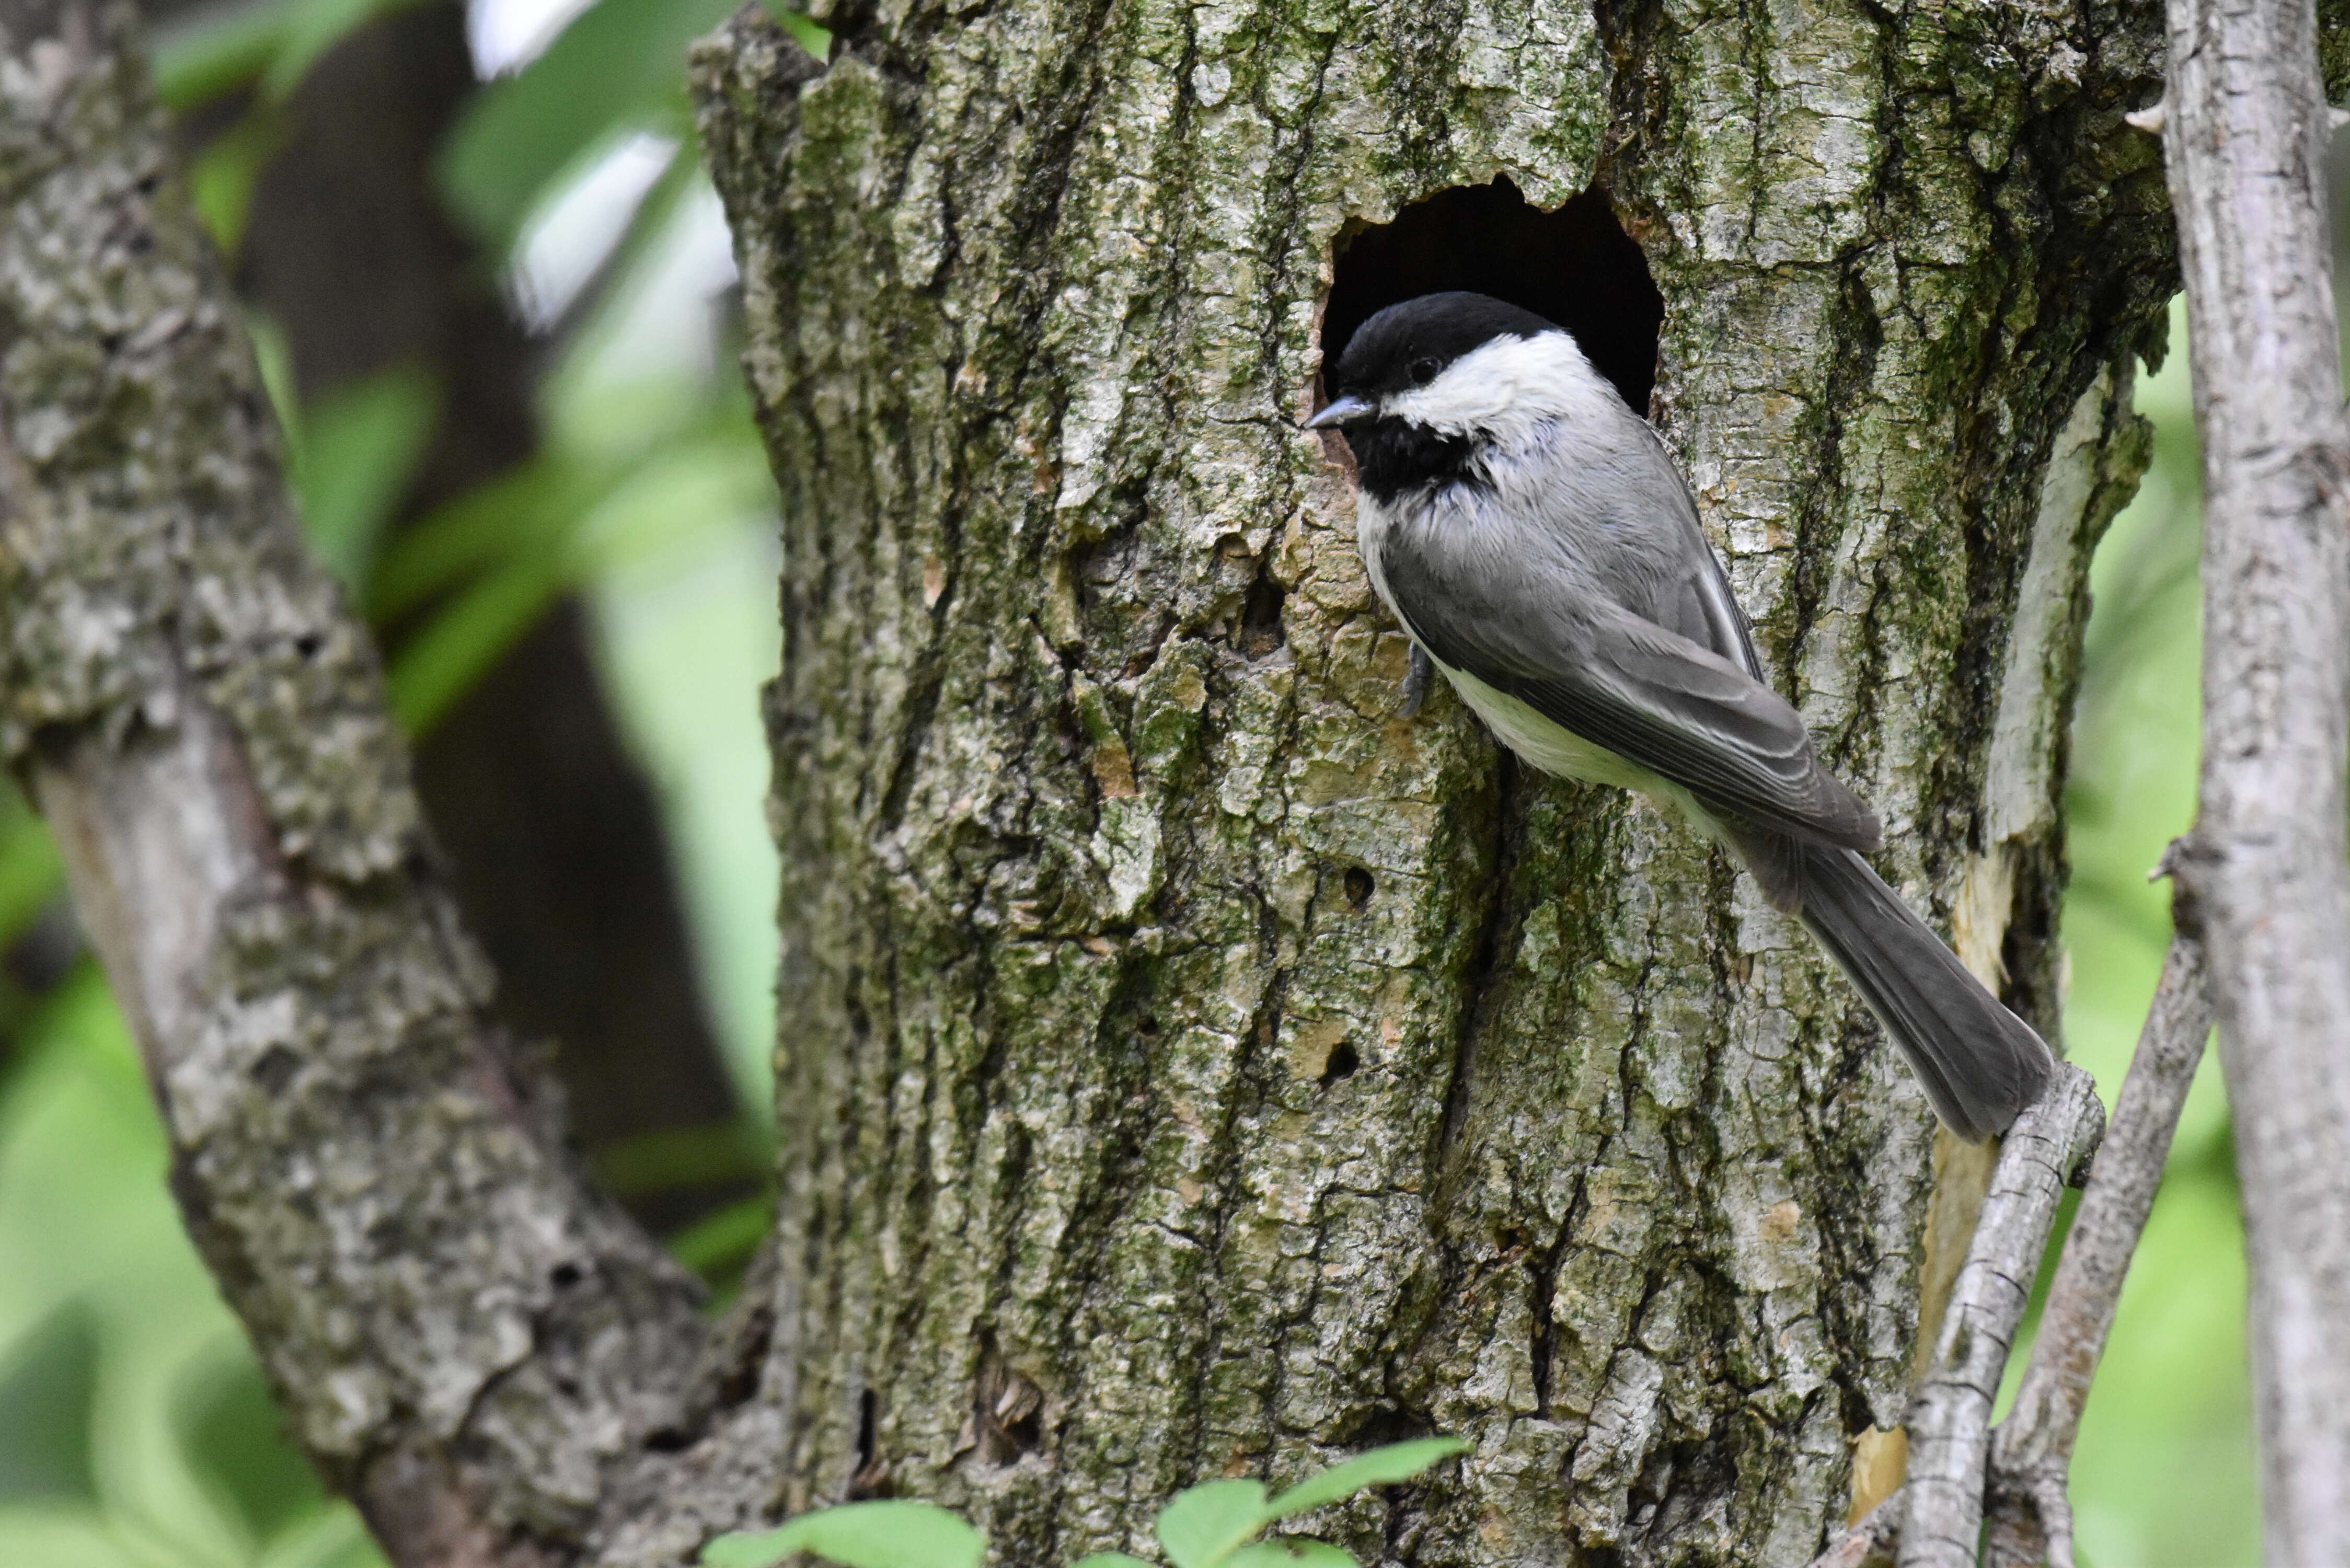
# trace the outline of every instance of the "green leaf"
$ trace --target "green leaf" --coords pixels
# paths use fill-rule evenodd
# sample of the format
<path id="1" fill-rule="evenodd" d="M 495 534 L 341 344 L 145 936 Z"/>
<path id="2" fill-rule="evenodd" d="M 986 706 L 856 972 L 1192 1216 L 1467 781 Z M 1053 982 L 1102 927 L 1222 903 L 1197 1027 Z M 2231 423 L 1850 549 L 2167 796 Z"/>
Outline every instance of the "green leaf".
<path id="1" fill-rule="evenodd" d="M 832 34 L 806 15 L 773 0 L 761 0 L 762 7 L 770 17 L 785 28 L 812 57 L 820 62 L 829 59 Z"/>
<path id="2" fill-rule="evenodd" d="M 1302 1511 L 1347 1499 L 1370 1487 L 1409 1480 L 1447 1457 L 1468 1450 L 1468 1444 L 1457 1438 L 1441 1437 L 1406 1441 L 1372 1449 L 1317 1474 L 1276 1496 L 1268 1507 L 1268 1521 L 1286 1518 Z"/>
<path id="3" fill-rule="evenodd" d="M 293 365 L 291 347 L 282 328 L 265 312 L 249 306 L 241 311 L 265 394 L 286 442 L 290 461 L 298 462 L 301 441 L 301 410 Z"/>
<path id="4" fill-rule="evenodd" d="M 704 1568 L 765 1568 L 795 1552 L 806 1552 L 847 1568 L 978 1568 L 985 1554 L 985 1540 L 973 1527 L 948 1511 L 925 1502 L 886 1501 L 847 1504 L 803 1515 L 775 1531 L 723 1537 L 705 1547 L 699 1560 Z"/>
<path id="5" fill-rule="evenodd" d="M 286 140 L 286 130 L 281 115 L 255 110 L 213 139 L 196 159 L 190 171 L 191 195 L 199 216 L 214 244 L 225 256 L 234 257 L 238 250 L 260 174 Z"/>
<path id="6" fill-rule="evenodd" d="M 63 888 L 62 862 L 47 826 L 13 786 L 0 785 L 0 947 L 11 946 L 57 899 Z"/>
<path id="7" fill-rule="evenodd" d="M 687 46 L 730 16 L 738 0 L 599 0 L 566 27 L 546 50 L 513 77 L 483 88 L 443 146 L 440 182 L 452 209 L 480 236 L 501 249 L 511 244 L 532 208 L 560 177 L 619 130 L 671 128 L 681 133 L 690 122 L 683 93 Z"/>
<path id="8" fill-rule="evenodd" d="M 1232 1480 L 1204 1483 L 1181 1491 L 1160 1511 L 1156 1522 L 1157 1537 L 1175 1568 L 1218 1568 L 1234 1549 L 1257 1533 L 1274 1516 L 1267 1511 L 1265 1487 L 1254 1480 Z"/>
<path id="9" fill-rule="evenodd" d="M 582 569 L 605 569 L 667 553 L 699 533 L 732 525 L 747 517 L 772 516 L 775 504 L 774 481 L 761 447 L 748 427 L 728 427 L 681 437 L 671 450 L 650 453 L 637 468 L 615 478 L 607 493 L 577 520 L 577 546 Z"/>
<path id="10" fill-rule="evenodd" d="M 695 1127 L 665 1128 L 634 1135 L 595 1149 L 591 1157 L 598 1184 L 610 1194 L 625 1199 L 651 1193 L 764 1179 L 771 1174 L 775 1152 L 773 1137 L 764 1127 L 744 1116 Z"/>
<path id="11" fill-rule="evenodd" d="M 0 1364 L 0 1503 L 95 1502 L 99 1500 L 91 1462 L 91 1420 L 95 1400 L 99 1345 L 95 1315 L 78 1299 L 57 1308 L 16 1340 Z"/>
<path id="12" fill-rule="evenodd" d="M 425 0 L 265 0 L 223 12 L 208 8 L 185 20 L 167 23 L 158 29 L 151 57 L 157 94 L 173 111 L 183 112 L 249 86 L 257 86 L 265 102 L 283 103 L 321 56 L 349 35 L 377 18 L 414 6 Z"/>
<path id="13" fill-rule="evenodd" d="M 295 0 L 286 9 L 276 52 L 261 81 L 262 89 L 266 99 L 281 102 L 289 97 L 318 58 L 344 38 L 373 20 L 421 4 L 424 0 Z"/>
<path id="14" fill-rule="evenodd" d="M 158 25 L 151 32 L 151 69 L 157 97 L 174 112 L 183 113 L 252 83 L 266 70 L 282 46 L 290 11 L 295 8 L 289 0 L 267 0 L 224 13 L 207 9 Z"/>
<path id="15" fill-rule="evenodd" d="M 737 1201 L 705 1217 L 667 1241 L 667 1248 L 678 1262 L 707 1281 L 714 1282 L 742 1268 L 774 1226 L 775 1199 L 764 1194 Z"/>
<path id="16" fill-rule="evenodd" d="M 563 534 L 608 489 L 609 475 L 547 455 L 467 492 L 413 525 L 402 528 L 377 562 L 369 580 L 368 615 L 379 623 L 399 618 L 466 582 L 524 556 L 550 556 L 558 553 Z"/>
<path id="17" fill-rule="evenodd" d="M 438 421 L 441 402 L 432 378 L 420 368 L 397 367 L 327 393 L 304 411 L 294 476 L 302 497 L 306 527 L 315 550 L 338 578 L 355 592 L 363 587 L 375 559 L 384 528 L 415 473 Z"/>
<path id="18" fill-rule="evenodd" d="M 466 589 L 412 639 L 398 657 L 388 678 L 394 715 L 410 737 L 421 735 L 456 702 L 528 631 L 563 592 L 568 579 L 562 559 L 538 556 L 516 560 Z"/>
<path id="19" fill-rule="evenodd" d="M 284 1434 L 283 1423 L 260 1371 L 240 1337 L 228 1350 L 197 1361 L 183 1374 L 173 1394 L 172 1415 L 188 1464 L 206 1488 L 245 1524 L 254 1541 L 263 1542 L 323 1501 L 325 1494 L 313 1470 Z"/>
<path id="20" fill-rule="evenodd" d="M 1309 1538 L 1284 1538 L 1275 1541 L 1252 1542 L 1238 1549 L 1225 1560 L 1226 1568 L 1361 1568 L 1356 1558 L 1337 1546 Z"/>

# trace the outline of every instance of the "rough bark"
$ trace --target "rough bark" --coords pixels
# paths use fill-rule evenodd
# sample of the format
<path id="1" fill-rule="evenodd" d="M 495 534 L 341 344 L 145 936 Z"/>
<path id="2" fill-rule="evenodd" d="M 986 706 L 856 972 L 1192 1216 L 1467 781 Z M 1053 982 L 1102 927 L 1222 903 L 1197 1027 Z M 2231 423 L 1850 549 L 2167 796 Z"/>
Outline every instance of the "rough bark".
<path id="1" fill-rule="evenodd" d="M 459 925 L 422 826 L 370 645 L 305 551 L 239 317 L 167 161 L 167 128 L 147 95 L 130 6 L 90 0 L 14 0 L 0 10 L 0 746 L 57 830 L 76 898 L 140 1044 L 172 1144 L 172 1184 L 192 1236 L 252 1335 L 296 1436 L 403 1566 L 550 1565 L 589 1555 L 615 1498 L 638 1503 L 698 1412 L 694 1364 L 704 1338 L 694 1284 L 568 1170 L 537 1096 L 487 1016 L 490 974 Z"/>
<path id="2" fill-rule="evenodd" d="M 2350 426 L 2344 412 L 2324 192 L 2329 127 L 2309 0 L 2172 0 L 2165 148 L 2185 276 L 2204 483 L 2203 759 L 2197 824 L 2173 864 L 2207 951 L 2244 1203 L 2251 1294 L 2250 1336 L 2262 1473 L 2266 1561 L 2278 1566 L 2350 1561 L 2350 1057 L 2341 1043 L 2350 1011 L 2350 861 L 2345 861 L 2344 773 L 2350 697 Z"/>
<path id="3" fill-rule="evenodd" d="M 789 1508 L 891 1490 L 972 1510 L 1012 1563 L 1133 1544 L 1149 1507 L 1200 1475 L 1296 1470 L 1372 1439 L 1440 1428 L 1474 1450 L 1431 1482 L 1320 1521 L 1368 1562 L 1802 1564 L 1842 1518 L 1852 1440 L 1898 1425 L 1908 1391 L 1933 1139 L 1929 1115 L 1849 992 L 1720 857 L 1627 799 L 1523 774 L 1446 697 L 1398 717 L 1404 640 L 1376 609 L 1352 548 L 1344 447 L 1304 436 L 1335 249 L 1421 197 L 1505 175 L 1544 208 L 1600 183 L 1643 251 L 1666 306 L 1655 401 L 1783 687 L 1889 826 L 1884 869 L 2043 1025 L 2052 1023 L 2064 744 L 2088 550 L 2143 461 L 2125 372 L 2168 289 L 2168 224 L 2150 145 L 2118 119 L 2154 95 L 2155 17 L 2147 6 L 1607 5 L 1296 4 L 1246 7 L 1081 0 L 975 7 L 834 5 L 828 67 L 748 15 L 697 57 L 706 138 L 742 251 L 753 384 L 785 497 L 785 665 L 769 703 L 785 876 L 785 1199 L 765 1387 L 790 1428 L 775 1501 Z"/>

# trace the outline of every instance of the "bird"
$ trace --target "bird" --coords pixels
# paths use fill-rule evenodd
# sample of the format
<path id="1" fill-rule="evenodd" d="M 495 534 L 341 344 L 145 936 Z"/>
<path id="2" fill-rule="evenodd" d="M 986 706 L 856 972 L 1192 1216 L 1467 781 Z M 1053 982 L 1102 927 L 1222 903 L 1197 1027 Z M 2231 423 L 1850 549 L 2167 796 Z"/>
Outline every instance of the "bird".
<path id="1" fill-rule="evenodd" d="M 1747 619 L 1703 531 L 1692 491 L 1656 431 L 1592 365 L 1571 333 L 1534 312 L 1483 294 L 1449 290 L 1392 304 L 1367 319 L 1346 342 L 1327 387 L 1333 396 L 1304 427 L 1342 432 L 1357 463 L 1357 545 L 1373 587 L 1413 644 L 1407 712 L 1434 670 L 1515 755 L 1544 774 L 1632 790 L 1682 817 L 1740 860 L 1774 909 L 1801 920 L 1899 1048 L 1943 1125 L 1972 1143 L 2003 1133 L 2043 1090 L 2054 1061 L 2040 1035 L 1999 1002 L 1862 857 L 1882 846 L 1878 817 L 1823 764 L 1799 713 L 1770 686 Z"/>

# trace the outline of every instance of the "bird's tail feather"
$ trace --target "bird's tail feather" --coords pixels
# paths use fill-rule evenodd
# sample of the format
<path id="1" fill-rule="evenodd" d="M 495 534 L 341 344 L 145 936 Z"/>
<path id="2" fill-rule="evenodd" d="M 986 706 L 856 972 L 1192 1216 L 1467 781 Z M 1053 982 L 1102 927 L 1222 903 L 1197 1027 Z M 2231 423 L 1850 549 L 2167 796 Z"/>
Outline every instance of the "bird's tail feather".
<path id="1" fill-rule="evenodd" d="M 2052 1069 L 2052 1054 L 2034 1031 L 2002 1006 L 1856 852 L 1802 845 L 1799 884 L 1802 920 L 1852 982 L 1902 1051 L 1943 1122 L 1960 1137 L 1976 1141 L 2004 1132 L 2020 1112 L 2039 1096 Z"/>

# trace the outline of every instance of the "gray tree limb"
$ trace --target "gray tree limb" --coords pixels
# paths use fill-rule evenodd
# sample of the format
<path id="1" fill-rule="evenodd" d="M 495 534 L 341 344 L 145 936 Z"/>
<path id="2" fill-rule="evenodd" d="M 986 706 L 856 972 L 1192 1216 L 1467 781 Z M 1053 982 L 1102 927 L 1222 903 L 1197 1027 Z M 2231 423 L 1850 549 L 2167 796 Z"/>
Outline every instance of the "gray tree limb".
<path id="1" fill-rule="evenodd" d="M 2044 1560 L 2057 1568 L 2072 1568 L 2071 1515 L 2066 1489 L 2069 1463 L 2092 1382 L 2112 1324 L 2129 1262 L 2151 1210 L 2178 1120 L 2212 1023 L 2200 941 L 2183 934 L 2172 941 L 2137 1046 L 2055 1271 L 2013 1408 L 1995 1432 L 1990 1494 L 1991 1526 L 1984 1559 L 1989 1568 L 2032 1568 Z"/>
<path id="2" fill-rule="evenodd" d="M 2350 1562 L 2350 869 L 2345 869 L 2345 726 L 2350 723 L 2350 428 L 2343 410 L 2324 184 L 2329 130 L 2309 0 L 2171 0 L 2165 148 L 2188 301 L 2205 484 L 2203 759 L 2198 821 L 2176 863 L 2190 920 L 2206 943 L 2244 1203 L 2251 1294 L 2250 1334 L 2262 1474 L 2267 1561 L 2277 1568 Z"/>
<path id="3" fill-rule="evenodd" d="M 1902 1568 L 1975 1568 L 1991 1442 L 1991 1416 L 2013 1336 L 2025 1311 L 2064 1185 L 2085 1168 L 2104 1132 L 2104 1114 L 2087 1073 L 2062 1062 L 2047 1090 L 2006 1135 L 1973 1241 L 1940 1331 L 1934 1367 L 1921 1385 L 1908 1416 L 1909 1454 L 1898 1561 Z"/>
<path id="4" fill-rule="evenodd" d="M 9 0 L 0 22 L 0 743 L 57 830 L 76 897 L 139 1041 L 172 1144 L 172 1182 L 192 1233 L 253 1338 L 297 1437 L 401 1564 L 539 1568 L 591 1556 L 614 1499 L 642 1501 L 664 1437 L 690 1426 L 702 1329 L 695 1286 L 568 1169 L 537 1086 L 484 1019 L 492 979 L 457 924 L 423 832 L 369 644 L 302 546 L 267 410 L 235 313 L 166 156 L 165 127 L 147 95 L 129 6 L 93 0 Z"/>
<path id="5" fill-rule="evenodd" d="M 700 991 L 690 934 L 651 783 L 631 752 L 596 667 L 592 619 L 582 601 L 567 597 L 515 643 L 418 742 L 411 759 L 418 792 L 465 926 L 498 971 L 495 1020 L 526 1039 L 552 1039 L 571 1134 L 591 1154 L 647 1131 L 727 1123 L 738 1114 L 733 1086 Z M 537 447 L 534 402 L 547 344 L 536 344 L 500 302 L 494 263 L 445 213 L 437 188 L 437 155 L 477 89 L 460 0 L 391 6 L 319 57 L 278 110 L 283 137 L 260 175 L 230 282 L 284 331 L 295 385 L 306 403 L 395 366 L 429 372 L 444 407 L 391 527 L 395 535 L 462 493 L 522 463 Z M 659 1231 L 725 1200 L 727 1188 L 635 1195 L 629 1207 Z M 388 661 L 432 619 L 420 614 L 380 631 Z"/>

